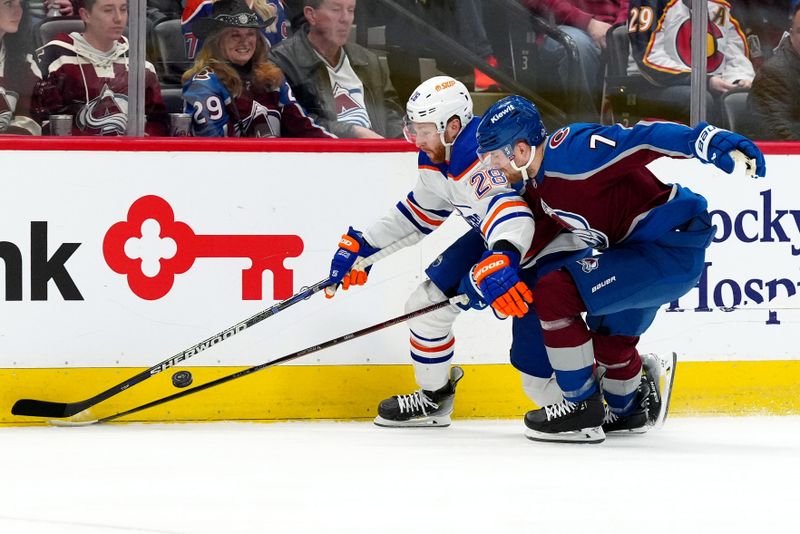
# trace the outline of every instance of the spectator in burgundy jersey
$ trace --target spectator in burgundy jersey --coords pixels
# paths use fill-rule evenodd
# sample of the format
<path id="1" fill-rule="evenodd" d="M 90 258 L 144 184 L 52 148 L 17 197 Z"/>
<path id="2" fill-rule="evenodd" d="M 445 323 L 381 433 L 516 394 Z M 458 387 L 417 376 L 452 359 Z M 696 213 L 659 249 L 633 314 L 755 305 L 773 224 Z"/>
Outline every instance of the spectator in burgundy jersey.
<path id="1" fill-rule="evenodd" d="M 577 119 L 592 122 L 598 121 L 605 63 L 606 33 L 613 25 L 627 21 L 628 0 L 522 0 L 527 7 L 544 15 L 553 17 L 561 30 L 572 38 L 578 50 L 580 68 L 569 79 L 567 71 L 568 59 L 566 52 L 560 44 L 552 39 L 546 38 L 543 47 L 544 54 L 548 61 L 555 63 L 559 76 L 542 80 L 543 84 L 542 94 L 555 103 L 564 104 L 564 96 L 568 88 L 577 92 L 578 100 Z"/>
<path id="2" fill-rule="evenodd" d="M 73 116 L 72 134 L 77 135 L 123 135 L 127 132 L 128 112 L 128 42 L 123 33 L 128 21 L 127 0 L 83 0 L 79 13 L 86 26 L 83 33 L 74 32 L 58 36 L 37 51 L 43 78 L 34 91 L 33 108 L 36 118 L 43 123 L 52 114 L 68 114 Z M 164 135 L 166 131 L 166 110 L 161 94 L 158 79 L 152 64 L 145 62 L 145 106 L 146 120 L 145 131 L 147 135 Z"/>
<path id="3" fill-rule="evenodd" d="M 194 21 L 193 32 L 204 42 L 193 67 L 183 75 L 183 93 L 187 111 L 192 114 L 192 129 L 195 136 L 276 137 L 306 137 L 329 138 L 335 137 L 308 116 L 294 98 L 279 68 L 266 58 L 267 43 L 259 31 L 272 23 L 275 19 L 264 20 L 242 0 L 218 0 L 213 5 L 211 16 Z"/>
<path id="4" fill-rule="evenodd" d="M 386 68 L 382 66 L 375 54 L 356 44 L 348 41 L 354 19 L 356 0 L 304 0 L 304 15 L 308 23 L 270 50 L 270 58 L 281 68 L 301 105 L 324 127 L 339 137 L 358 138 L 401 138 L 403 130 L 402 121 L 403 112 Z"/>
<path id="5" fill-rule="evenodd" d="M 29 118 L 30 99 L 34 85 L 40 77 L 38 66 L 34 62 L 31 55 L 33 48 L 31 40 L 30 19 L 27 0 L 0 0 L 0 134 L 41 134 L 41 129 L 36 122 Z"/>

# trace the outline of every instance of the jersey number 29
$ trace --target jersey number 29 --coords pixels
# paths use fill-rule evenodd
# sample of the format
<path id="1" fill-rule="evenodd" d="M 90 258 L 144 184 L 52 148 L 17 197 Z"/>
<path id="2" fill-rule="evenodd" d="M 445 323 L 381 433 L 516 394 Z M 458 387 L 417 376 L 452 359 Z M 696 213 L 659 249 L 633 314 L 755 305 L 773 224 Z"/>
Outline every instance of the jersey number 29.
<path id="1" fill-rule="evenodd" d="M 198 101 L 193 102 L 194 111 L 194 122 L 199 125 L 207 123 L 207 118 L 211 120 L 217 120 L 223 117 L 223 113 L 224 109 L 221 100 L 216 96 L 210 96 L 204 102 Z M 207 109 L 207 114 L 203 111 Z"/>

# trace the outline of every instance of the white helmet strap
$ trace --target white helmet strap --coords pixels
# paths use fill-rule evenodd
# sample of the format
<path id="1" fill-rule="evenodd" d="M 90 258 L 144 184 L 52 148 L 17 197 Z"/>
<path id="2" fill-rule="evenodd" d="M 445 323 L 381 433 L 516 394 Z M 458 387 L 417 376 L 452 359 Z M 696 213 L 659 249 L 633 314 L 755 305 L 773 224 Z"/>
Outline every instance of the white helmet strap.
<path id="1" fill-rule="evenodd" d="M 531 147 L 531 152 L 530 156 L 528 160 L 522 167 L 518 167 L 513 159 L 510 162 L 511 166 L 514 170 L 522 173 L 523 183 L 529 181 L 527 170 L 532 163 L 535 157 L 536 153 L 537 147 Z"/>

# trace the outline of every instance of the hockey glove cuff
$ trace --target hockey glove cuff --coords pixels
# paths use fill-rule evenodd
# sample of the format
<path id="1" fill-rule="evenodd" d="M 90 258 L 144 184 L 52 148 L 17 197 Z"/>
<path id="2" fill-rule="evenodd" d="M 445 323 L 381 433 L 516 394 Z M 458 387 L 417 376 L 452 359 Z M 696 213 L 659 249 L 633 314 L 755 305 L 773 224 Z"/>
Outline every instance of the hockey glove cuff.
<path id="1" fill-rule="evenodd" d="M 518 276 L 520 257 L 518 253 L 510 251 L 487 251 L 476 265 L 472 269 L 471 276 L 475 281 L 488 304 L 501 315 L 522 318 L 528 311 L 528 304 L 533 302 L 533 293 L 524 282 Z"/>
<path id="2" fill-rule="evenodd" d="M 478 286 L 472 277 L 472 273 L 470 270 L 462 279 L 459 285 L 458 294 L 462 294 L 468 296 L 468 302 L 464 303 L 456 303 L 457 306 L 466 311 L 470 309 L 483 310 L 488 306 Z"/>
<path id="3" fill-rule="evenodd" d="M 326 298 L 333 298 L 339 283 L 345 291 L 352 285 L 362 285 L 366 283 L 371 266 L 361 269 L 353 269 L 354 265 L 359 258 L 366 258 L 377 252 L 379 249 L 372 247 L 363 236 L 361 232 L 349 227 L 348 232 L 342 236 L 338 248 L 331 262 L 329 278 L 333 284 L 325 289 Z"/>
<path id="4" fill-rule="evenodd" d="M 766 169 L 765 160 L 762 152 L 751 140 L 737 133 L 715 127 L 706 123 L 701 123 L 693 130 L 693 142 L 691 142 L 691 150 L 696 157 L 705 163 L 711 163 L 730 175 L 735 169 L 735 158 L 745 159 L 746 171 L 748 175 L 757 178 L 766 176 Z M 743 158 L 735 153 L 741 152 Z"/>

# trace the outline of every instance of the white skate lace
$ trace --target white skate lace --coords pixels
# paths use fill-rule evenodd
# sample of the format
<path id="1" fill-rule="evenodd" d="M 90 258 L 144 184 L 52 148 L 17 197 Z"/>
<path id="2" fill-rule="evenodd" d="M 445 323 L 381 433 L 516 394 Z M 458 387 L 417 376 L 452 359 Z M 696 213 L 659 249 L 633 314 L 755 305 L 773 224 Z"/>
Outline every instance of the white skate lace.
<path id="1" fill-rule="evenodd" d="M 548 422 L 556 418 L 572 413 L 575 409 L 577 405 L 574 403 L 565 399 L 560 402 L 561 403 L 546 406 L 544 407 L 546 415 Z"/>
<path id="2" fill-rule="evenodd" d="M 604 414 L 603 425 L 608 424 L 616 422 L 620 417 L 614 413 L 609 409 L 608 405 L 604 405 L 605 412 Z"/>
<path id="3" fill-rule="evenodd" d="M 438 405 L 430 400 L 421 389 L 409 395 L 401 395 L 397 396 L 400 412 L 401 413 L 407 412 L 412 413 L 420 412 L 427 417 L 428 413 L 425 407 L 431 407 L 434 411 L 438 409 Z"/>

